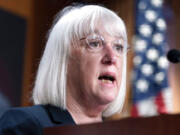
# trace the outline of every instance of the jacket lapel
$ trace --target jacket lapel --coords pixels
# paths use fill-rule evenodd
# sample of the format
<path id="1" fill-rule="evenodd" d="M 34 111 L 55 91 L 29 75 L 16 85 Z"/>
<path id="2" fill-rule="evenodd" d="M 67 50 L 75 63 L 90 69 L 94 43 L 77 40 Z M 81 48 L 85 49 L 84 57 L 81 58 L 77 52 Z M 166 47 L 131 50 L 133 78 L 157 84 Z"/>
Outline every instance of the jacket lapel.
<path id="1" fill-rule="evenodd" d="M 75 124 L 75 123 L 70 114 L 67 110 L 64 110 L 58 107 L 57 107 L 50 105 L 45 105 L 45 109 L 46 108 L 51 119 L 53 123 L 57 124 L 66 125 L 70 125 Z"/>

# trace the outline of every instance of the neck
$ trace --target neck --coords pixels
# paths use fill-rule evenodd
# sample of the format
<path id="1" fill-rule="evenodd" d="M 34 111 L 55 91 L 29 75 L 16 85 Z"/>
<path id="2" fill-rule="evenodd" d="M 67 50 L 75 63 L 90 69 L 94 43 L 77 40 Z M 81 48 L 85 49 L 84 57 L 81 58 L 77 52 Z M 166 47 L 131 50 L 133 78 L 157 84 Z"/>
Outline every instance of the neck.
<path id="1" fill-rule="evenodd" d="M 67 109 L 71 115 L 74 120 L 76 124 L 82 124 L 91 123 L 102 122 L 102 111 L 104 110 L 104 106 L 100 106 L 94 105 L 94 106 L 89 104 L 85 105 L 86 104 L 82 105 L 78 104 L 75 100 L 72 99 L 74 98 L 67 98 L 70 100 L 67 100 Z"/>

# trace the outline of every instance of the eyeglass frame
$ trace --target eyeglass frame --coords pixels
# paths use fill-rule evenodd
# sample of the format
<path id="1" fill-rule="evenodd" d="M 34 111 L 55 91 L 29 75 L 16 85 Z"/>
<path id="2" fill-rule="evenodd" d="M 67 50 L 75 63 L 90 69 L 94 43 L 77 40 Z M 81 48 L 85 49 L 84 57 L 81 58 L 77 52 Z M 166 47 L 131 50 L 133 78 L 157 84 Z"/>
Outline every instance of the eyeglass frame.
<path id="1" fill-rule="evenodd" d="M 107 46 L 108 41 L 105 41 L 103 37 L 104 36 L 98 35 L 100 34 L 92 33 L 94 34 L 90 34 L 86 37 L 80 39 L 80 40 L 84 40 L 85 38 L 86 44 L 87 44 L 89 49 L 88 50 L 94 53 L 97 53 L 101 51 L 101 49 L 102 51 L 105 46 L 106 44 Z M 99 38 L 102 44 L 102 47 L 96 51 L 94 51 L 90 48 L 92 48 L 89 44 L 88 37 L 93 36 L 94 35 L 98 37 L 98 40 Z M 127 53 L 130 49 L 131 48 L 127 45 L 122 45 L 120 46 L 124 48 L 123 49 L 122 53 L 116 53 L 117 56 L 122 56 L 122 54 Z M 113 43 L 114 43 L 117 41 L 126 42 L 121 40 L 123 39 L 120 40 L 120 39 L 112 41 L 111 42 L 111 46 L 112 44 L 114 45 L 113 46 L 112 49 L 113 48 L 113 51 L 114 49 L 113 47 L 116 46 Z"/>

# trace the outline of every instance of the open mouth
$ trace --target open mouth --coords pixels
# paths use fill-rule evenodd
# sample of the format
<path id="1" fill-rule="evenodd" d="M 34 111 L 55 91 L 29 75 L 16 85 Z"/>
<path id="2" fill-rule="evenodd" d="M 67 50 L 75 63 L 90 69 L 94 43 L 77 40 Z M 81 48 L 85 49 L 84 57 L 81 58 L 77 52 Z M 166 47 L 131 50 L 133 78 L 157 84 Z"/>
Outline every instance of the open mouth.
<path id="1" fill-rule="evenodd" d="M 109 83 L 113 84 L 114 80 L 115 82 L 115 77 L 111 75 L 101 75 L 97 78 L 104 83 Z"/>

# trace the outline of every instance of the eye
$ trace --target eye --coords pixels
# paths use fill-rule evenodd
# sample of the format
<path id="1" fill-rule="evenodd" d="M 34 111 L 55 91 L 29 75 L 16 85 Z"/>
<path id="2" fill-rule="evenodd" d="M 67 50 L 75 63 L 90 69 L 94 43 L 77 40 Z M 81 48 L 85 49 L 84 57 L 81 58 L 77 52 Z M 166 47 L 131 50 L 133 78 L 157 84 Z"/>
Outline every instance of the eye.
<path id="1" fill-rule="evenodd" d="M 103 47 L 103 41 L 101 36 L 96 34 L 93 34 L 86 37 L 86 42 L 88 46 L 88 48 L 92 51 L 96 51 L 94 52 L 101 50 Z"/>
<path id="2" fill-rule="evenodd" d="M 124 46 L 121 40 L 118 40 L 113 42 L 113 47 L 115 50 L 116 51 L 118 52 L 116 53 L 122 53 L 124 50 Z"/>
<path id="3" fill-rule="evenodd" d="M 122 46 L 124 45 L 118 44 L 114 44 L 114 47 L 117 52 L 123 52 L 124 47 Z"/>
<path id="4" fill-rule="evenodd" d="M 92 40 L 88 42 L 88 45 L 92 48 L 99 48 L 101 43 L 100 42 L 99 40 Z"/>

